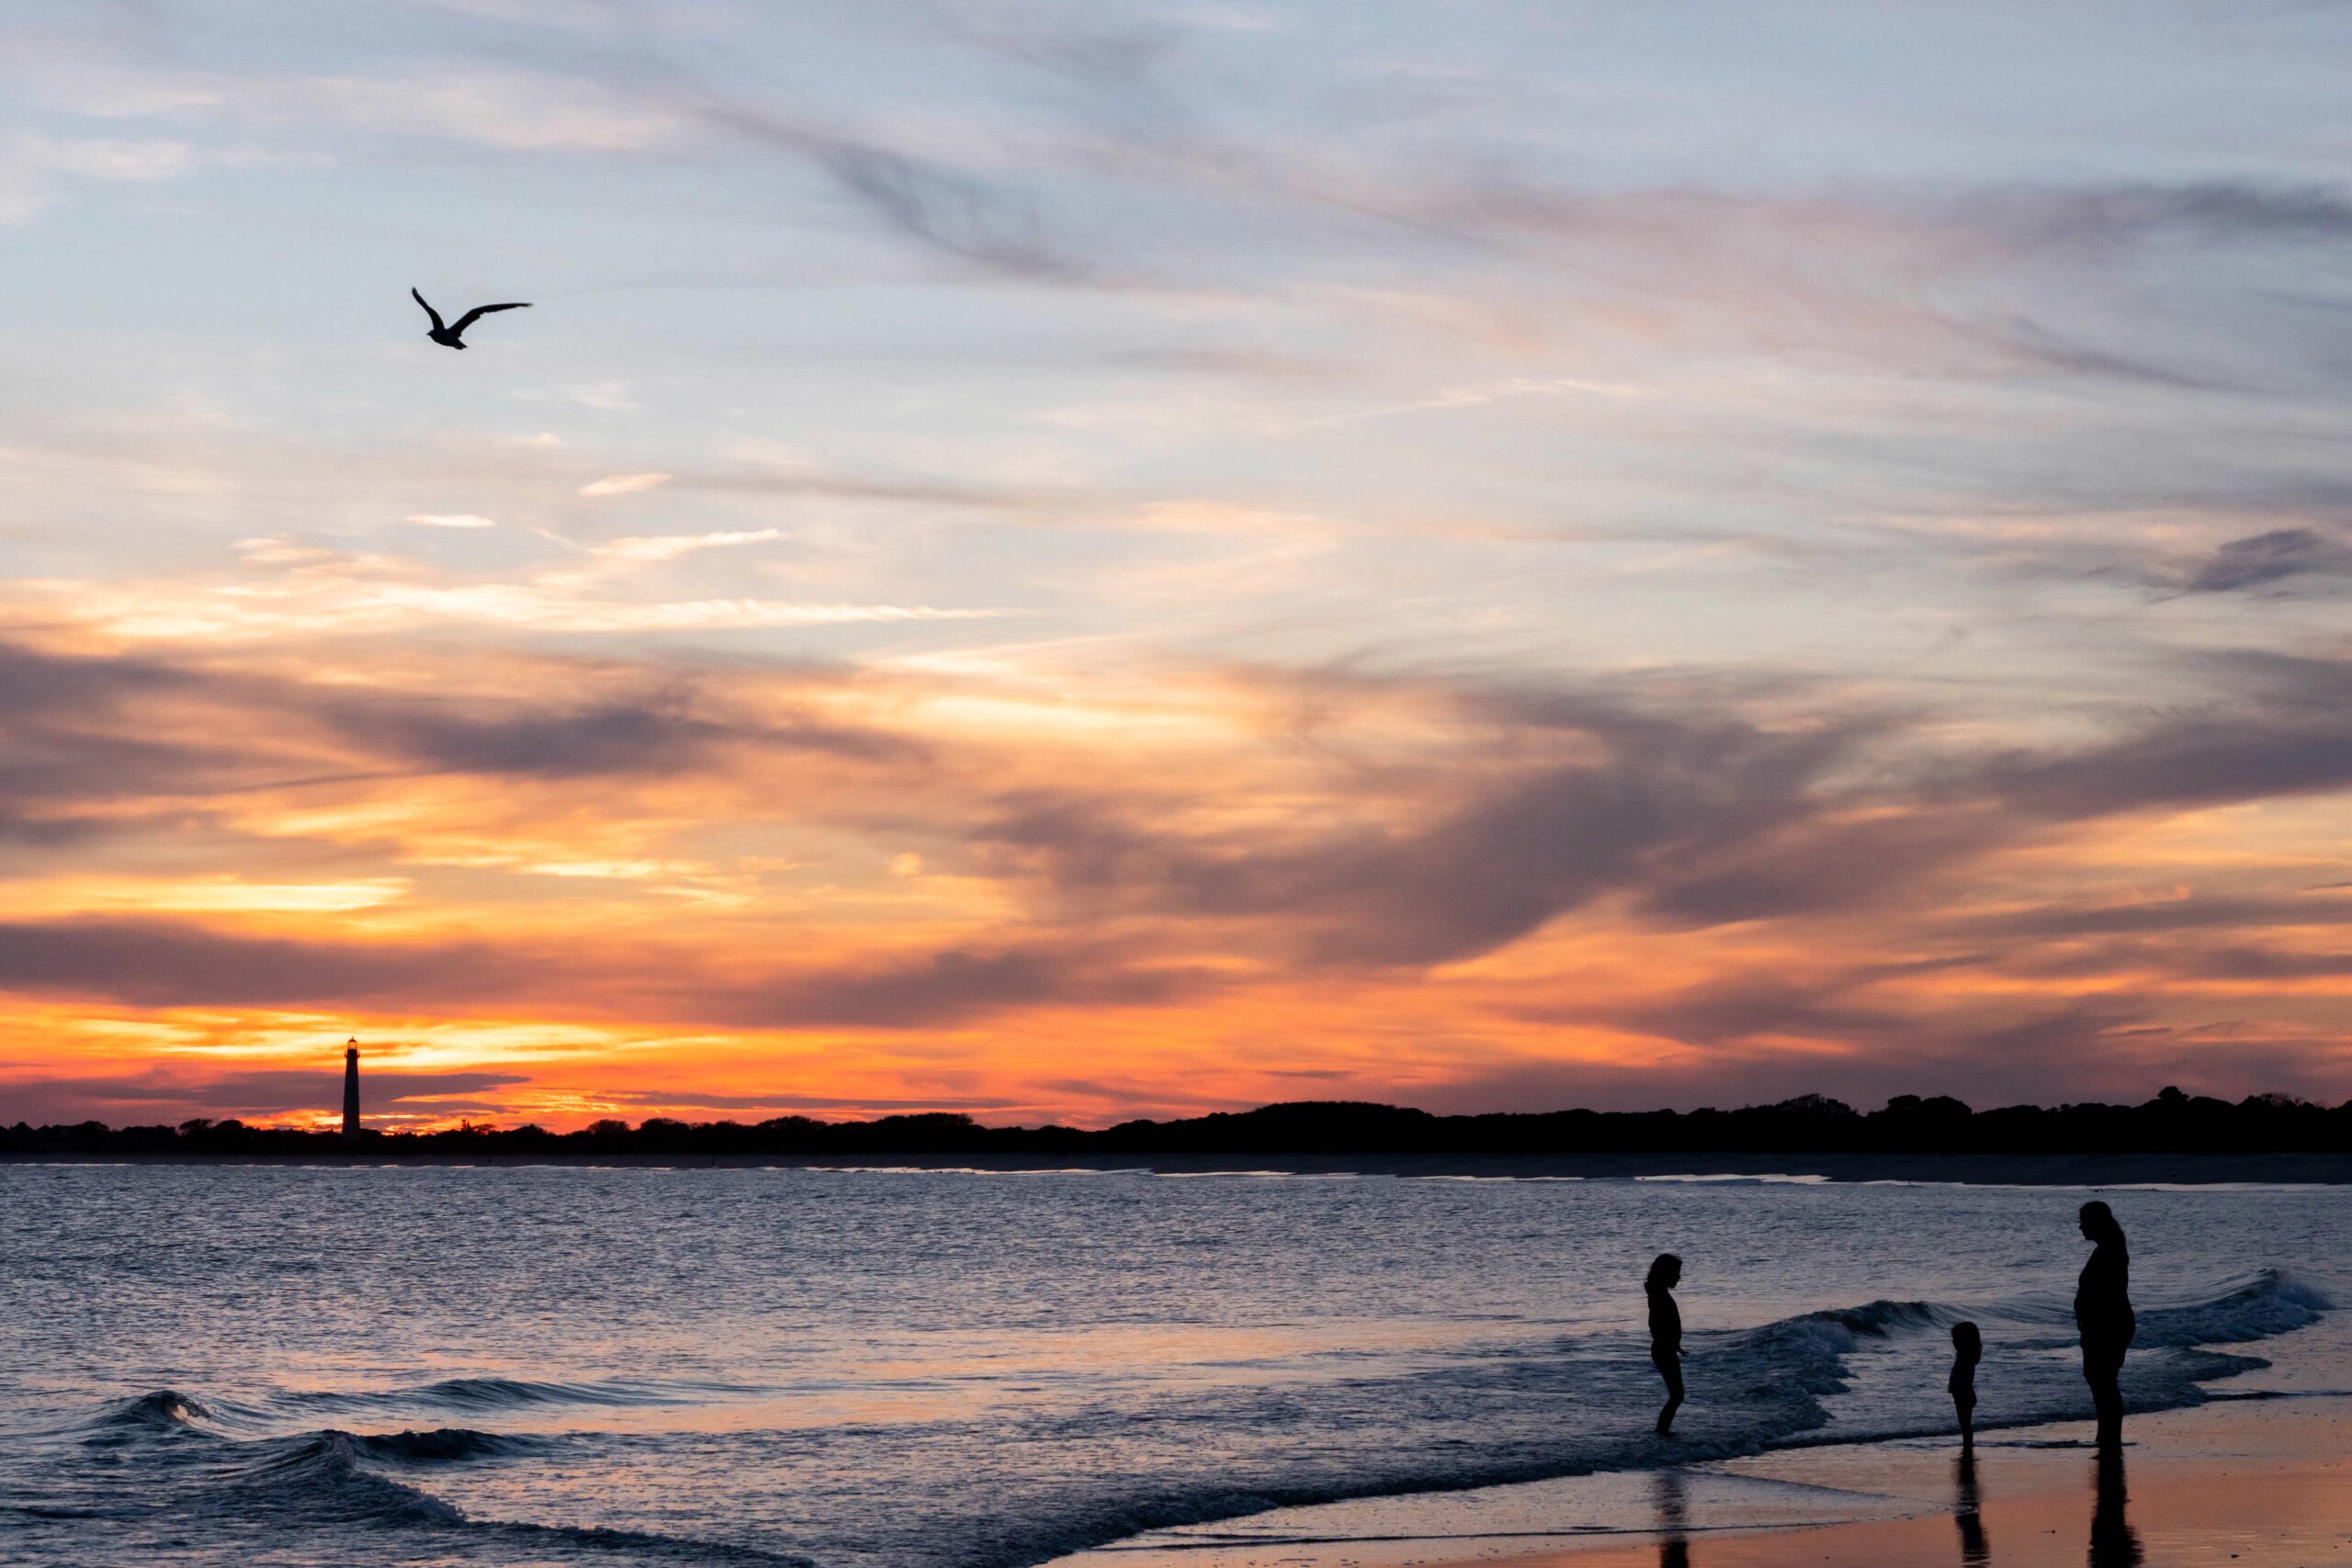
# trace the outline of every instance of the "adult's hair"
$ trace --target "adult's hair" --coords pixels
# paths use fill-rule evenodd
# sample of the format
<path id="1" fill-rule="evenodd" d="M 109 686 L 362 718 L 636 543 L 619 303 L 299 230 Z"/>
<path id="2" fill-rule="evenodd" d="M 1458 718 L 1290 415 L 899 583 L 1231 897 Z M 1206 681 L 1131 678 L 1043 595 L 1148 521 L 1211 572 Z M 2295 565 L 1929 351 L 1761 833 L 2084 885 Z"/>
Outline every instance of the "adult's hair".
<path id="1" fill-rule="evenodd" d="M 1669 1272 L 1679 1274 L 1682 1261 L 1678 1254 L 1661 1253 L 1652 1261 L 1645 1281 L 1645 1290 L 1658 1288 Z"/>

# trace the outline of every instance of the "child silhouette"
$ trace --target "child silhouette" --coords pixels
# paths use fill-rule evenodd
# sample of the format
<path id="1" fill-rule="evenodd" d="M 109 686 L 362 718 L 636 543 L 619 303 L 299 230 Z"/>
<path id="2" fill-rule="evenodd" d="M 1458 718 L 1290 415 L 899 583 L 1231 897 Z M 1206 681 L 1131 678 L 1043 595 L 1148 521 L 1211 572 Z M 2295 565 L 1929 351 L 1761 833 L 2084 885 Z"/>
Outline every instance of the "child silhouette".
<path id="1" fill-rule="evenodd" d="M 1973 1322 L 1963 1321 L 1954 1325 L 1951 1332 L 1956 1358 L 1947 1385 L 1957 1413 L 1964 1448 L 1973 1447 L 1973 1416 L 1976 1402 L 1973 1382 L 1976 1368 L 1982 1359 L 1983 1349 L 1979 1327 Z"/>
<path id="2" fill-rule="evenodd" d="M 1674 1416 L 1684 1399 L 1685 1389 L 1680 1367 L 1682 1327 L 1678 1305 L 1670 1292 L 1681 1279 L 1682 1260 L 1675 1254 L 1662 1253 L 1654 1259 L 1645 1278 L 1652 1359 L 1665 1383 L 1669 1397 L 1657 1419 L 1656 1429 L 1660 1436 L 1668 1435 Z"/>

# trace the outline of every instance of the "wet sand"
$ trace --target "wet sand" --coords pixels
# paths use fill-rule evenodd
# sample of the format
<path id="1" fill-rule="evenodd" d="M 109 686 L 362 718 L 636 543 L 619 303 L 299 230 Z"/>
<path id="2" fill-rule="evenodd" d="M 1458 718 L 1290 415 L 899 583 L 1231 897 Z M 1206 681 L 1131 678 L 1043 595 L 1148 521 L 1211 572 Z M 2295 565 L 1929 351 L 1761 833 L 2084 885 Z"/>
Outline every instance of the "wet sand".
<path id="1" fill-rule="evenodd" d="M 1931 1513 L 1810 1529 L 1660 1534 L 1635 1545 L 1484 1556 L 1483 1562 L 1577 1568 L 1871 1568 L 1911 1563 L 2111 1568 L 2237 1563 L 2242 1568 L 2301 1568 L 2352 1563 L 2352 1468 L 2344 1457 L 2351 1432 L 2342 1401 L 2242 1403 L 2143 1419 L 2136 1442 L 2107 1459 L 2081 1447 L 2013 1447 L 2049 1438 L 2023 1438 L 1980 1447 L 1973 1465 L 1923 1451 L 1873 1455 L 1878 1472 L 1865 1477 L 1822 1451 L 1733 1463 L 1732 1469 L 1796 1479 L 1817 1471 L 1933 1508 Z"/>
<path id="2" fill-rule="evenodd" d="M 1987 1433 L 1964 1465 L 1951 1438 L 1802 1448 L 1655 1472 L 1572 1478 L 1446 1496 L 1369 1499 L 1157 1533 L 1064 1561 L 1063 1568 L 1883 1568 L 1890 1564 L 1956 1563 L 1962 1568 L 2157 1568 L 2208 1564 L 2243 1568 L 2352 1568 L 2352 1397 L 2295 1395 L 2226 1399 L 2195 1408 L 2132 1418 L 2122 1455 L 2103 1461 L 2088 1444 L 2088 1423 Z"/>

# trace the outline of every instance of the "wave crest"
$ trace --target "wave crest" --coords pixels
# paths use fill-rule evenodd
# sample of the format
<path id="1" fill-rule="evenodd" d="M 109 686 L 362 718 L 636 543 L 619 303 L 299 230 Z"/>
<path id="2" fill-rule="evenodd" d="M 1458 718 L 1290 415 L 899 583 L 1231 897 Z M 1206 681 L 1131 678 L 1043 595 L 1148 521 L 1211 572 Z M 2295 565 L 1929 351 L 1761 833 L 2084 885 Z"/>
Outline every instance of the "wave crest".
<path id="1" fill-rule="evenodd" d="M 243 1487 L 254 1500 L 272 1509 L 295 1513 L 311 1519 L 344 1523 L 449 1526 L 465 1523 L 465 1515 L 447 1502 L 365 1468 L 367 1438 L 335 1429 L 256 1444 L 256 1458 Z"/>
<path id="2" fill-rule="evenodd" d="M 2200 1299 L 2145 1307 L 2140 1312 L 2135 1348 L 2186 1348 L 2268 1337 L 2303 1327 L 2329 1310 L 2333 1303 L 2321 1290 L 2280 1269 L 2266 1269 L 2224 1284 Z"/>
<path id="3" fill-rule="evenodd" d="M 410 1388 L 360 1392 L 311 1392 L 285 1396 L 282 1402 L 309 1409 L 354 1412 L 425 1407 L 477 1414 L 495 1414 L 499 1411 L 566 1404 L 619 1407 L 648 1406 L 692 1403 L 713 1394 L 748 1392 L 731 1385 L 685 1384 L 620 1381 L 575 1382 L 539 1382 L 492 1376 L 451 1379 Z"/>
<path id="4" fill-rule="evenodd" d="M 194 1426 L 213 1421 L 213 1412 L 206 1405 L 172 1389 L 155 1390 L 119 1403 L 90 1424 L 96 1427 L 164 1429 Z"/>
<path id="5" fill-rule="evenodd" d="M 409 1465 L 454 1463 L 478 1460 L 516 1457 L 543 1450 L 547 1445 L 531 1438 L 450 1427 L 424 1431 L 407 1430 L 392 1434 L 351 1436 L 351 1442 L 358 1454 L 375 1462 Z"/>

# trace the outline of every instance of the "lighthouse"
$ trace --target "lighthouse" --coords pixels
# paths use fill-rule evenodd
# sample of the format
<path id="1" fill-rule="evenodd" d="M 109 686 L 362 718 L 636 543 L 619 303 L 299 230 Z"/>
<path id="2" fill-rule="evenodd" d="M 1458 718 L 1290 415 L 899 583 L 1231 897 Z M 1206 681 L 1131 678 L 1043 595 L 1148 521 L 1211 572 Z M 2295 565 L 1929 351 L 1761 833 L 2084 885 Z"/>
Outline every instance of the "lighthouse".
<path id="1" fill-rule="evenodd" d="M 346 1140 L 357 1140 L 361 1132 L 361 1122 L 359 1079 L 359 1052 L 355 1037 L 347 1042 L 344 1091 L 342 1134 Z"/>

